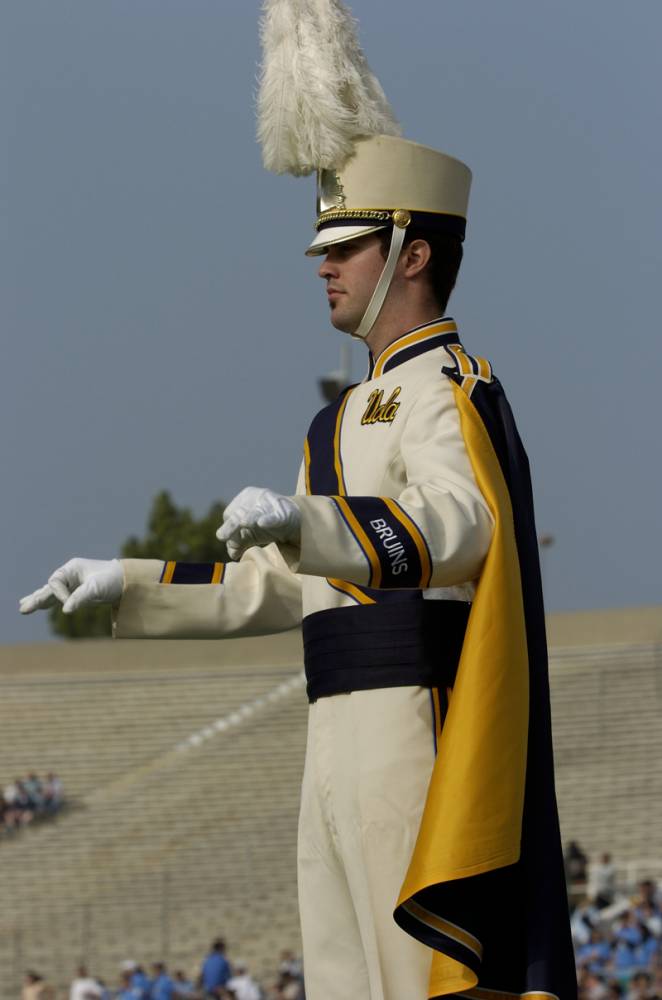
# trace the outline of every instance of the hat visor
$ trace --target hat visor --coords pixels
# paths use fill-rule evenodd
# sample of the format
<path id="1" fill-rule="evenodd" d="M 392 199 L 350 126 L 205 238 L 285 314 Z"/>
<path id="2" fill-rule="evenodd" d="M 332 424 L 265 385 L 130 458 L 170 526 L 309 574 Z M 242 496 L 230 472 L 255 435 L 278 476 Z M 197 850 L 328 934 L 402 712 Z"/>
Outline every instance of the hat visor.
<path id="1" fill-rule="evenodd" d="M 318 232 L 316 236 L 305 252 L 307 256 L 317 256 L 325 254 L 330 246 L 368 235 L 378 230 L 386 228 L 383 224 L 375 226 L 330 226 Z"/>

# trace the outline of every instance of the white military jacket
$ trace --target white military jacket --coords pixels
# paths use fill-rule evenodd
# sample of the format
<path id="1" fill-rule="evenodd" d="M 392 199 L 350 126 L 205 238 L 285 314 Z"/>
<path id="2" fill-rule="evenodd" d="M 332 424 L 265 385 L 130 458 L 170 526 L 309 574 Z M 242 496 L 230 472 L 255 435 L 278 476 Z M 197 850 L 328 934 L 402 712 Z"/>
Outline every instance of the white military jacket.
<path id="1" fill-rule="evenodd" d="M 124 559 L 125 589 L 113 623 L 116 637 L 222 637 L 272 632 L 292 628 L 310 613 L 365 604 L 425 598 L 470 600 L 491 539 L 493 519 L 477 483 L 465 446 L 451 381 L 442 368 L 476 381 L 492 379 L 488 363 L 464 354 L 453 319 L 441 319 L 406 333 L 383 351 L 361 383 L 349 389 L 314 418 L 304 445 L 304 459 L 294 500 L 301 513 L 301 546 L 271 546 L 249 549 L 238 563 L 204 565 Z"/>

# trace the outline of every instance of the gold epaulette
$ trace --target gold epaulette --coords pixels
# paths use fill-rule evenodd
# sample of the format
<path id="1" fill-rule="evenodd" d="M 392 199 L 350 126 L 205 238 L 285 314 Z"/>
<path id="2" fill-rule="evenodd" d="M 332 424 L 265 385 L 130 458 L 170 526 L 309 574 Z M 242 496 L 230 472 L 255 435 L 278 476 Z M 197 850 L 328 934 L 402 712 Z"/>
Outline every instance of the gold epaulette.
<path id="1" fill-rule="evenodd" d="M 480 381 L 487 383 L 492 382 L 494 377 L 491 364 L 486 359 L 468 354 L 460 343 L 456 344 L 446 345 L 446 351 L 454 357 L 455 364 L 442 367 L 443 372 L 453 376 L 466 394 L 470 397 L 476 385 Z"/>

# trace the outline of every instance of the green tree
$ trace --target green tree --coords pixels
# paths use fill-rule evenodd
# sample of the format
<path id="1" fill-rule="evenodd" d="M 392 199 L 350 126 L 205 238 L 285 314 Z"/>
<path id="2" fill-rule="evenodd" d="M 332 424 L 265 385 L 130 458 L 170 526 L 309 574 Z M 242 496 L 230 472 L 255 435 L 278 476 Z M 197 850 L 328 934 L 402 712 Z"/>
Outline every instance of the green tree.
<path id="1" fill-rule="evenodd" d="M 221 523 L 225 505 L 219 501 L 213 503 L 206 514 L 197 521 L 188 508 L 177 506 L 167 491 L 162 491 L 155 496 L 148 517 L 146 534 L 142 539 L 131 535 L 120 548 L 120 555 L 125 558 L 152 558 L 193 562 L 227 561 L 227 553 L 224 545 L 215 538 L 215 532 Z M 111 633 L 111 619 L 109 607 L 102 605 L 85 607 L 69 615 L 63 614 L 59 604 L 49 611 L 49 624 L 54 634 L 68 638 L 110 637 Z"/>

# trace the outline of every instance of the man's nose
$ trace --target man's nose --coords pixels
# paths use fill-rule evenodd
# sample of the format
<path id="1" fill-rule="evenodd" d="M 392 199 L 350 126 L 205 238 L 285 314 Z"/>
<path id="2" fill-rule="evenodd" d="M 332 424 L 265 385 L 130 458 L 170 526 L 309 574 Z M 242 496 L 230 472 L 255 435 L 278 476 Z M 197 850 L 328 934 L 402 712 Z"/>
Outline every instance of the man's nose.
<path id="1" fill-rule="evenodd" d="M 337 275 L 337 269 L 334 268 L 327 255 L 324 259 L 318 271 L 319 276 L 323 279 L 327 279 Z"/>

